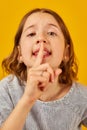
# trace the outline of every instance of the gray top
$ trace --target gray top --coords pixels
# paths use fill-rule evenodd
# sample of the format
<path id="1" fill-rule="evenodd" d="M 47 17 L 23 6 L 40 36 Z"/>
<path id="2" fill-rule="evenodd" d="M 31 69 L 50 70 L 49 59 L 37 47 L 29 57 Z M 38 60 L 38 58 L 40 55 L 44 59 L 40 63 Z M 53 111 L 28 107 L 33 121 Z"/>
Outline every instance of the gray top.
<path id="1" fill-rule="evenodd" d="M 71 88 L 67 94 L 63 97 L 60 99 L 53 101 L 48 102 L 44 102 L 39 100 L 36 101 L 29 114 L 27 117 L 23 130 L 81 130 L 81 124 L 85 125 L 87 128 L 87 88 L 82 85 L 78 83 L 74 82 Z M 2 124 L 9 115 L 14 108 L 18 101 L 21 97 L 23 94 L 24 90 L 24 86 L 21 86 L 18 81 L 16 77 L 13 78 L 13 81 L 12 79 L 12 75 L 9 76 L 0 81 L 0 124 Z"/>

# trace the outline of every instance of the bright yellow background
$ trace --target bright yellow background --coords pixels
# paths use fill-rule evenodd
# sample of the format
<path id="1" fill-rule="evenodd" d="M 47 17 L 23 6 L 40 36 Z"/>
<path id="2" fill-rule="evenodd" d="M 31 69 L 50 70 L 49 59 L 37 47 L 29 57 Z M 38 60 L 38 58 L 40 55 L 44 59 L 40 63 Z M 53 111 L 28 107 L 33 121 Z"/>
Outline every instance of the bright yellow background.
<path id="1" fill-rule="evenodd" d="M 3 76 L 3 75 L 1 67 L 1 63 L 3 59 L 4 58 L 9 54 L 12 49 L 13 45 L 13 41 L 15 33 L 17 29 L 19 23 L 22 17 L 28 10 L 38 7 L 44 7 L 52 9 L 58 12 L 65 22 L 71 34 L 71 36 L 73 40 L 76 54 L 79 61 L 79 71 L 78 78 L 79 76 L 79 81 L 84 84 L 87 85 L 87 0 L 10 0 L 2 1 L 0 0 L 0 80 Z M 83 130 L 86 130 L 84 127 Z"/>

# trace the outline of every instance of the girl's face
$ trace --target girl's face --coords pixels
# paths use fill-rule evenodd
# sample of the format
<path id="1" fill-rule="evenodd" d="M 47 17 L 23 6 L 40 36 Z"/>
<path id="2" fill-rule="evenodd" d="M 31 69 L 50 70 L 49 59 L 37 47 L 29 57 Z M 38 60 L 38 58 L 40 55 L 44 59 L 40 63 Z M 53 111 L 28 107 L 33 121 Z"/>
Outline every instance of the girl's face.
<path id="1" fill-rule="evenodd" d="M 22 34 L 20 39 L 20 43 L 19 52 L 20 52 L 19 56 L 19 60 L 23 61 L 26 66 L 28 67 L 32 67 L 34 64 L 38 54 L 40 47 L 40 46 L 42 43 L 44 47 L 42 63 L 49 63 L 49 65 L 53 68 L 58 68 L 58 67 L 63 59 L 65 55 L 66 50 L 65 47 L 64 37 L 60 28 L 57 22 L 53 16 L 47 13 L 36 12 L 36 13 L 31 14 L 27 19 L 24 26 Z"/>

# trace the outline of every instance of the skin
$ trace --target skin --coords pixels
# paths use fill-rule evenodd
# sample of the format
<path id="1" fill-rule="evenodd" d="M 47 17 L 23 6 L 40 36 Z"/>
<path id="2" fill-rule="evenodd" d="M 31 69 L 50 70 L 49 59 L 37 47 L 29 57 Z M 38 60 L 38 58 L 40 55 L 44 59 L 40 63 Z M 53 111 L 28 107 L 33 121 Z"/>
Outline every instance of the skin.
<path id="1" fill-rule="evenodd" d="M 63 58 L 65 46 L 64 39 L 63 35 L 59 26 L 57 22 L 53 17 L 52 15 L 45 13 L 35 13 L 31 15 L 30 15 L 27 20 L 24 26 L 24 28 L 21 36 L 20 43 L 21 49 L 21 53 L 22 59 L 21 59 L 25 64 L 26 66 L 31 67 L 34 65 L 35 61 L 36 58 L 32 56 L 32 51 L 38 49 L 40 49 L 40 45 L 44 43 L 43 47 L 46 48 L 52 52 L 52 53 L 51 57 L 46 57 L 43 62 L 48 63 L 49 63 L 52 68 L 58 68 L 58 67 L 61 62 Z M 45 42 L 45 43 L 43 42 L 44 40 Z"/>
<path id="2" fill-rule="evenodd" d="M 25 25 L 24 26 L 20 41 L 20 44 L 18 48 L 19 52 L 19 57 L 18 55 L 19 62 L 24 62 L 24 63 L 27 67 L 27 80 L 24 93 L 14 109 L 6 120 L 1 127 L 0 130 L 22 130 L 27 116 L 35 102 L 38 99 L 45 101 L 50 101 L 55 100 L 62 97 L 63 96 L 69 91 L 70 87 L 67 87 L 63 88 L 58 82 L 58 77 L 61 72 L 61 68 L 60 70 L 58 67 L 63 59 L 64 61 L 64 57 L 66 57 L 66 61 L 69 58 L 68 53 L 68 47 L 65 47 L 64 38 L 59 26 L 55 19 L 50 14 L 44 13 L 35 13 L 31 15 L 30 15 L 26 21 Z M 45 48 L 51 51 L 51 55 L 49 55 L 45 50 L 44 52 L 44 48 Z M 38 51 L 37 55 L 32 55 L 32 52 L 38 49 Z"/>
<path id="3" fill-rule="evenodd" d="M 65 46 L 64 37 L 60 28 L 57 22 L 52 15 L 51 15 L 47 13 L 43 13 L 37 12 L 39 13 L 34 13 L 28 17 L 28 18 L 24 26 L 20 41 L 19 54 L 19 60 L 23 62 L 27 67 L 28 76 L 27 79 L 26 92 L 28 95 L 32 95 L 32 100 L 35 100 L 39 98 L 39 99 L 44 101 L 53 100 L 56 98 L 58 98 L 58 93 L 61 93 L 58 91 L 61 91 L 60 85 L 58 83 L 58 76 L 61 72 L 61 71 L 58 67 L 66 55 L 66 58 L 68 58 L 67 53 L 67 46 L 65 49 Z M 45 48 L 49 50 L 51 53 L 51 55 L 46 55 L 44 58 L 44 50 Z M 38 51 L 37 55 L 32 55 L 32 51 L 33 52 L 38 49 Z M 43 76 L 40 75 L 43 73 Z"/>

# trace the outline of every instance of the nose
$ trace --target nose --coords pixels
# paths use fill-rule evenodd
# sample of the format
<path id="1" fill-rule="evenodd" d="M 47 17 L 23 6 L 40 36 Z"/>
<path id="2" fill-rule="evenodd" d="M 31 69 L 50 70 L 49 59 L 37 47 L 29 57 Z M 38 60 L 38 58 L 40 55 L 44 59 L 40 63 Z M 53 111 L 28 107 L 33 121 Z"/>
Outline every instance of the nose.
<path id="1" fill-rule="evenodd" d="M 47 38 L 45 34 L 39 33 L 41 34 L 38 34 L 36 42 L 37 44 L 40 43 L 47 43 Z"/>
<path id="2" fill-rule="evenodd" d="M 37 44 L 40 43 L 46 43 L 46 40 L 42 40 L 44 39 L 40 40 L 42 39 L 38 40 L 37 39 Z"/>

